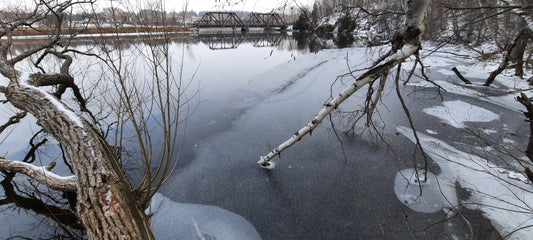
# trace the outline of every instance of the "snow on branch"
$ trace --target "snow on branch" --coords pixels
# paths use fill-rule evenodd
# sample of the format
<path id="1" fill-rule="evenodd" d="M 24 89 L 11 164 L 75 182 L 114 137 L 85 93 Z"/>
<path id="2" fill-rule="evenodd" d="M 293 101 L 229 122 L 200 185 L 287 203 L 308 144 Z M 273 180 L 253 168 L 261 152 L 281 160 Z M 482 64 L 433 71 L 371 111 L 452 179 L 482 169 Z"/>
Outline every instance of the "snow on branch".
<path id="1" fill-rule="evenodd" d="M 75 192 L 77 191 L 76 180 L 75 176 L 71 176 L 65 177 L 57 175 L 46 168 L 48 167 L 39 167 L 32 164 L 27 163 L 19 161 L 8 160 L 0 157 L 0 170 L 6 171 L 10 171 L 24 174 L 36 181 L 47 186 L 52 189 L 60 191 Z"/>
<path id="2" fill-rule="evenodd" d="M 84 129 L 83 121 L 76 113 L 71 110 L 64 104 L 57 99 L 52 95 L 41 89 L 33 85 L 31 81 L 35 78 L 37 78 L 42 75 L 29 73 L 28 72 L 24 72 L 20 74 L 19 81 L 20 86 L 32 89 L 42 94 L 43 98 L 47 99 L 50 103 L 54 105 L 56 109 L 64 114 L 68 119 L 74 123 L 82 129 Z"/>

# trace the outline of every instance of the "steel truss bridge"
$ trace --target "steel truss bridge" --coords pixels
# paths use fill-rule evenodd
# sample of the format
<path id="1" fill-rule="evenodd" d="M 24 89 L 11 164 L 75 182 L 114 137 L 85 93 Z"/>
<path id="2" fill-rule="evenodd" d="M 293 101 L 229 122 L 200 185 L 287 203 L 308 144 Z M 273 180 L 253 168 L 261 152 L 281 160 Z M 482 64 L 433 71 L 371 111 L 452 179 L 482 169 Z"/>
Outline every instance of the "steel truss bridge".
<path id="1" fill-rule="evenodd" d="M 234 12 L 207 12 L 196 24 L 197 28 L 242 28 L 244 29 L 249 28 L 263 28 L 267 29 L 276 28 L 284 29 L 287 28 L 287 25 L 283 19 L 276 13 L 250 13 L 247 18 L 243 20 Z"/>
<path id="2" fill-rule="evenodd" d="M 198 39 L 203 43 L 207 45 L 210 49 L 214 50 L 227 49 L 233 49 L 237 48 L 240 44 L 246 42 L 250 42 L 253 47 L 262 47 L 279 46 L 283 40 L 287 38 L 289 35 L 278 33 L 279 34 L 265 33 L 254 33 L 252 34 L 202 34 L 198 35 Z"/>

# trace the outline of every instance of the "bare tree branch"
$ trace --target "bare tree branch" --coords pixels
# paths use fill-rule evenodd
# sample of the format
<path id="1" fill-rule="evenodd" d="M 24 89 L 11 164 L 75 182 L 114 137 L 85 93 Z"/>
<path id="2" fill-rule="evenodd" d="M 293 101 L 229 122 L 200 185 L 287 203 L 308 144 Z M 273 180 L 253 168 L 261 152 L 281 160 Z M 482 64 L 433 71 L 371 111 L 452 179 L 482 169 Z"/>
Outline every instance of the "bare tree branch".
<path id="1" fill-rule="evenodd" d="M 456 67 L 451 68 L 451 70 L 457 75 L 460 80 L 461 80 L 466 84 L 472 84 L 472 82 L 465 78 L 459 71 Z"/>
<path id="2" fill-rule="evenodd" d="M 49 187 L 52 189 L 60 191 L 75 192 L 77 191 L 77 185 L 75 176 L 62 177 L 50 171 L 49 166 L 43 167 L 38 167 L 32 164 L 26 163 L 24 162 L 8 160 L 0 157 L 0 169 L 6 171 L 21 173 L 26 175 L 32 179 Z"/>
<path id="3" fill-rule="evenodd" d="M 23 160 L 23 162 L 29 163 L 33 163 L 35 160 L 35 153 L 38 149 L 41 146 L 45 144 L 45 143 L 49 140 L 45 138 L 36 144 L 34 142 L 37 136 L 43 132 L 43 130 L 41 130 L 38 132 L 31 138 L 29 143 L 31 147 L 30 149 L 26 155 Z"/>
<path id="4" fill-rule="evenodd" d="M 0 133 L 1 133 L 8 127 L 14 124 L 19 123 L 21 119 L 23 119 L 26 115 L 28 113 L 24 112 L 21 112 L 9 118 L 9 120 L 4 124 L 0 126 Z"/>

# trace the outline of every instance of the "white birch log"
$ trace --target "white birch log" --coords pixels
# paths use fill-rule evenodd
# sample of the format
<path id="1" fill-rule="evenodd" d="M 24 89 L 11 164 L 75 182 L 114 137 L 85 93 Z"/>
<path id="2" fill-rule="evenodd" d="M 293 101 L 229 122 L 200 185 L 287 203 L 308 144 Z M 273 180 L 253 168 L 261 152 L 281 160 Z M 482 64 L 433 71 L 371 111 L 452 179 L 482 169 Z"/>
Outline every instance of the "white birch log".
<path id="1" fill-rule="evenodd" d="M 401 48 L 393 54 L 377 64 L 359 77 L 348 87 L 326 104 L 320 112 L 316 115 L 312 121 L 298 131 L 290 138 L 271 151 L 266 155 L 260 157 L 258 164 L 269 169 L 271 159 L 303 138 L 303 136 L 311 132 L 334 110 L 343 102 L 354 93 L 361 88 L 389 71 L 398 64 L 410 56 L 418 51 L 420 44 L 420 39 L 424 30 L 423 22 L 424 13 L 430 1 L 428 0 L 410 0 L 408 3 L 408 9 L 406 23 L 406 31 L 402 34 L 405 38 Z"/>
<path id="2" fill-rule="evenodd" d="M 46 167 L 39 167 L 32 164 L 27 163 L 19 161 L 14 161 L 0 158 L 0 169 L 13 172 L 21 173 L 40 183 L 45 185 L 52 189 L 60 191 L 75 192 L 77 191 L 76 180 L 75 176 L 68 176 L 66 177 L 60 176 L 46 169 Z"/>

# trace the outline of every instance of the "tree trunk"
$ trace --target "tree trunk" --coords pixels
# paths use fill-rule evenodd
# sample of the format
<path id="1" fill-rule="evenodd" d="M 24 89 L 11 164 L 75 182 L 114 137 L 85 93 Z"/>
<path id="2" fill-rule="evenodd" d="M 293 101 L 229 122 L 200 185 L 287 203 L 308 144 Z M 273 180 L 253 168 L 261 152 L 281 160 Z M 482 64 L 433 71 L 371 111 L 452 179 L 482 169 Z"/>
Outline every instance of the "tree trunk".
<path id="1" fill-rule="evenodd" d="M 530 37 L 530 31 L 527 27 L 525 30 L 524 28 L 520 34 L 519 33 L 519 38 L 517 38 L 517 42 L 515 47 L 512 53 L 512 61 L 516 63 L 515 68 L 515 76 L 520 76 L 518 77 L 523 78 L 524 72 L 523 68 L 524 62 L 524 53 L 526 49 L 527 44 Z"/>
<path id="2" fill-rule="evenodd" d="M 490 86 L 494 81 L 496 77 L 504 71 L 507 67 L 512 57 L 513 53 L 517 47 L 517 46 L 521 41 L 521 39 L 529 37 L 528 36 L 529 31 L 527 29 L 523 29 L 516 37 L 510 45 L 506 46 L 505 53 L 504 57 L 501 62 L 497 69 L 492 72 L 491 73 L 484 84 L 484 86 Z"/>
<path id="3" fill-rule="evenodd" d="M 526 112 L 524 112 L 525 118 L 526 116 L 526 121 L 529 122 L 530 134 L 529 140 L 526 151 L 525 152 L 529 160 L 533 162 L 533 105 L 532 100 L 523 93 L 520 93 L 522 94 L 515 99 L 522 104 L 526 109 Z M 528 178 L 533 182 L 533 173 L 530 168 L 526 167 L 525 168 L 525 172 Z"/>
<path id="4" fill-rule="evenodd" d="M 77 180 L 77 212 L 83 225 L 87 230 L 87 234 L 90 239 L 154 239 L 143 210 L 139 208 L 131 187 L 115 155 L 106 142 L 90 124 L 49 94 L 38 88 L 25 83 L 25 79 L 21 79 L 20 74 L 13 74 L 18 76 L 18 81 L 11 80 L 11 84 L 1 89 L 11 104 L 20 109 L 28 112 L 35 116 L 43 130 L 51 134 L 61 143 L 72 166 Z"/>
<path id="5" fill-rule="evenodd" d="M 530 98 L 528 97 L 523 93 L 520 93 L 522 94 L 515 99 L 522 104 L 526 109 L 524 113 L 526 119 L 530 124 L 529 123 L 530 131 L 530 136 L 528 144 L 526 151 L 526 155 L 533 163 L 533 105 Z"/>

